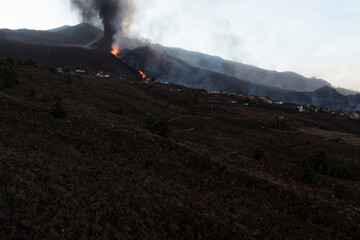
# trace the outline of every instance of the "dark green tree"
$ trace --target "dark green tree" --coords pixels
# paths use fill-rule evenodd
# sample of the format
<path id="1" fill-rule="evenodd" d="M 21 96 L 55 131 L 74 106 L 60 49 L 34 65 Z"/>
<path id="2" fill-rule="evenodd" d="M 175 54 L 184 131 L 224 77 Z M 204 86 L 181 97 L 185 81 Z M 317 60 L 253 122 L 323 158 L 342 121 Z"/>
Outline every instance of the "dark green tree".
<path id="1" fill-rule="evenodd" d="M 121 104 L 120 102 L 120 104 L 117 110 L 116 109 L 116 114 L 123 115 L 127 114 L 126 113 L 125 107 L 122 102 Z"/>
<path id="2" fill-rule="evenodd" d="M 326 170 L 324 169 L 328 169 L 329 162 L 327 158 L 327 154 L 323 151 L 318 151 L 314 156 L 312 161 L 312 165 L 313 169 L 317 172 L 324 171 Z M 321 172 L 323 173 L 325 172 Z"/>
<path id="3" fill-rule="evenodd" d="M 309 161 L 306 161 L 304 165 L 303 173 L 302 174 L 302 178 L 303 182 L 307 184 L 311 184 L 314 183 L 315 179 L 315 173 Z"/>
<path id="4" fill-rule="evenodd" d="M 156 127 L 157 133 L 158 135 L 166 138 L 170 137 L 170 132 L 169 123 L 167 119 L 165 118 L 167 117 L 162 116 Z"/>
<path id="5" fill-rule="evenodd" d="M 56 68 L 50 65 L 46 65 L 47 69 L 48 69 L 49 73 L 54 74 L 56 73 Z"/>
<path id="6" fill-rule="evenodd" d="M 1 66 L 0 69 L 0 89 L 8 88 L 12 88 L 18 83 L 17 78 L 17 74 L 13 67 L 9 66 Z"/>
<path id="7" fill-rule="evenodd" d="M 30 92 L 30 96 L 33 98 L 36 97 L 37 93 L 35 89 L 33 87 Z"/>
<path id="8" fill-rule="evenodd" d="M 145 117 L 144 124 L 145 129 L 148 129 L 150 132 L 155 133 L 156 129 L 156 123 L 153 116 L 151 115 L 153 114 L 147 113 Z"/>
<path id="9" fill-rule="evenodd" d="M 188 112 L 191 114 L 195 114 L 196 113 L 196 109 L 194 103 L 190 103 L 190 105 L 188 107 Z"/>
<path id="10" fill-rule="evenodd" d="M 56 118 L 65 118 L 67 116 L 66 111 L 63 105 L 63 102 L 61 97 L 57 97 L 55 101 L 56 101 L 51 112 L 51 115 L 55 117 Z"/>
<path id="11" fill-rule="evenodd" d="M 211 157 L 209 153 L 205 153 L 201 156 L 200 160 L 200 164 L 202 169 L 205 170 L 212 170 L 213 167 L 213 163 Z"/>
<path id="12" fill-rule="evenodd" d="M 258 160 L 262 159 L 264 155 L 264 153 L 261 147 L 259 145 L 255 150 L 254 154 L 254 158 Z"/>

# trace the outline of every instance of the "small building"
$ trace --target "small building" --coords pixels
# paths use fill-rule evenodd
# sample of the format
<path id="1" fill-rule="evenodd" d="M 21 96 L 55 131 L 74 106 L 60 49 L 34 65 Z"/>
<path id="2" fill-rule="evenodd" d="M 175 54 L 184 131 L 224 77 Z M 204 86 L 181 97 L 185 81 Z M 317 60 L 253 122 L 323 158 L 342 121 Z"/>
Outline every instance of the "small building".
<path id="1" fill-rule="evenodd" d="M 301 105 L 302 106 L 298 106 L 299 111 L 300 113 L 305 112 L 305 110 L 303 106 Z"/>

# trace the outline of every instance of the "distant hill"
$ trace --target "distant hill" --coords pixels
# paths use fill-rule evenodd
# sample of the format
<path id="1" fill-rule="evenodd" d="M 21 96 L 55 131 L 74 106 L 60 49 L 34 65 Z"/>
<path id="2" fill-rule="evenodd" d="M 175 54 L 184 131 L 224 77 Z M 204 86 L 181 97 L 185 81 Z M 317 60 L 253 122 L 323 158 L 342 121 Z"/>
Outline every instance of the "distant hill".
<path id="1" fill-rule="evenodd" d="M 212 90 L 221 90 L 233 92 L 238 92 L 247 95 L 269 96 L 276 97 L 282 96 L 290 91 L 254 83 L 226 75 L 192 66 L 184 61 L 176 58 L 169 55 L 160 53 L 154 50 L 150 47 L 146 46 L 131 50 L 125 49 L 121 52 L 120 57 L 133 66 L 143 70 L 150 77 L 154 77 L 163 82 L 169 82 L 193 88 Z"/>
<path id="2" fill-rule="evenodd" d="M 213 90 L 222 90 L 230 92 L 236 92 L 245 95 L 266 96 L 276 100 L 294 103 L 313 105 L 330 108 L 345 109 L 353 110 L 360 109 L 360 95 L 353 95 L 345 96 L 341 94 L 335 89 L 329 86 L 322 87 L 313 91 L 308 91 L 304 92 L 288 90 L 269 86 L 264 84 L 255 83 L 242 79 L 200 68 L 195 67 L 180 59 L 174 57 L 164 52 L 159 52 L 148 46 L 132 50 L 124 49 L 119 56 L 133 66 L 143 70 L 149 77 L 152 76 L 163 82 L 169 82 L 193 88 Z M 292 76 L 297 74 L 290 73 Z"/>
<path id="3" fill-rule="evenodd" d="M 56 28 L 47 30 L 47 31 L 52 32 L 56 32 L 72 27 L 68 25 L 66 25 Z"/>
<path id="4" fill-rule="evenodd" d="M 360 94 L 356 95 L 352 95 L 346 96 L 339 93 L 336 89 L 329 87 L 324 87 L 312 92 L 298 92 L 284 95 L 284 100 L 287 102 L 302 104 L 314 105 L 324 107 L 339 109 L 344 109 L 355 110 L 360 109 Z"/>
<path id="5" fill-rule="evenodd" d="M 95 41 L 99 39 L 103 36 L 102 30 L 95 27 L 87 23 L 83 23 L 72 27 L 63 27 L 50 31 L 40 31 L 24 29 L 16 30 L 4 29 L 0 29 L 0 39 L 7 40 L 16 40 L 34 44 L 57 45 L 71 45 L 84 46 L 90 44 Z"/>
<path id="6" fill-rule="evenodd" d="M 289 90 L 302 91 L 312 91 L 325 86 L 331 86 L 327 81 L 314 78 L 306 78 L 296 73 L 290 72 L 279 72 L 262 69 L 257 67 L 223 59 L 219 57 L 196 52 L 189 51 L 177 48 L 169 48 L 158 45 L 153 45 L 153 48 L 159 51 L 180 59 L 196 67 L 213 71 L 249 81 L 251 82 Z"/>
<path id="7" fill-rule="evenodd" d="M 358 91 L 351 90 L 343 88 L 336 88 L 336 90 L 340 93 L 344 95 L 353 95 L 360 94 L 360 92 Z"/>

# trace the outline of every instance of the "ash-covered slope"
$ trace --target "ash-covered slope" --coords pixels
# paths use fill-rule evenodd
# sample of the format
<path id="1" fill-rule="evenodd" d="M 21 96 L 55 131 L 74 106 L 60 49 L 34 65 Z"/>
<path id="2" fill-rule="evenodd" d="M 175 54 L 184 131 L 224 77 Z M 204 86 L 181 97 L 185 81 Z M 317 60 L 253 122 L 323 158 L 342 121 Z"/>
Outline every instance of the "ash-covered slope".
<path id="1" fill-rule="evenodd" d="M 330 108 L 354 110 L 360 109 L 360 102 L 359 95 L 353 95 L 345 96 L 329 86 L 322 87 L 317 90 L 304 92 L 287 90 L 262 84 L 255 83 L 227 75 L 204 69 L 195 67 L 180 59 L 174 57 L 164 52 L 160 52 L 155 50 L 149 46 L 137 48 L 133 50 L 124 49 L 119 56 L 133 66 L 141 69 L 150 76 L 154 76 L 159 80 L 183 85 L 189 87 L 196 88 L 200 88 L 212 90 L 222 90 L 240 93 L 246 95 L 266 96 L 275 100 L 279 100 L 293 103 L 313 105 Z"/>
<path id="2" fill-rule="evenodd" d="M 120 57 L 133 66 L 143 70 L 149 77 L 154 77 L 163 82 L 169 82 L 193 88 L 212 90 L 221 90 L 241 93 L 247 95 L 270 96 L 276 98 L 282 97 L 285 93 L 289 93 L 290 91 L 275 88 L 263 85 L 256 84 L 233 77 L 203 69 L 194 67 L 182 60 L 173 57 L 169 55 L 158 52 L 147 46 L 131 50 L 125 49 L 121 52 Z"/>
<path id="3" fill-rule="evenodd" d="M 314 78 L 305 78 L 305 77 L 293 72 L 279 72 L 262 69 L 257 67 L 232 61 L 226 60 L 216 56 L 212 56 L 202 53 L 189 51 L 178 48 L 169 48 L 158 45 L 153 45 L 152 47 L 157 50 L 182 60 L 195 67 L 201 68 L 242 79 L 254 83 L 272 86 L 283 89 L 299 91 L 313 91 L 319 88 L 330 85 L 327 81 Z"/>
<path id="4" fill-rule="evenodd" d="M 103 31 L 89 24 L 83 23 L 78 25 L 71 27 L 55 30 L 57 31 L 42 31 L 23 29 L 16 30 L 4 29 L 0 29 L 0 39 L 7 40 L 16 40 L 34 44 L 59 45 L 73 45 L 84 46 L 93 42 L 99 39 L 103 36 Z"/>

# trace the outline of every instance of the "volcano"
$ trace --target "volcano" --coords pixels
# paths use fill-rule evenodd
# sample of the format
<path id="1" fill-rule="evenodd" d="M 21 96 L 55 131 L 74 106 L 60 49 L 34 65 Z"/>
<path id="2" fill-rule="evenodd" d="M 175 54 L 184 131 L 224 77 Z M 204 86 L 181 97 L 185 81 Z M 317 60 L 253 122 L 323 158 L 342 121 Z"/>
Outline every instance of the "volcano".
<path id="1" fill-rule="evenodd" d="M 145 79 L 153 78 L 163 82 L 169 82 L 193 88 L 232 92 L 247 95 L 266 96 L 275 100 L 301 104 L 316 105 L 323 107 L 352 110 L 360 109 L 360 102 L 357 93 L 341 89 L 342 94 L 348 92 L 353 95 L 345 96 L 339 93 L 334 94 L 335 89 L 331 91 L 324 91 L 325 94 L 318 94 L 321 88 L 333 89 L 326 81 L 315 79 L 308 79 L 294 73 L 287 72 L 279 73 L 221 59 L 221 58 L 174 48 L 167 48 L 159 45 L 147 44 L 141 41 L 125 37 L 121 37 L 119 53 L 115 56 L 122 58 L 117 60 L 110 56 L 114 43 L 113 37 L 105 36 L 103 31 L 88 24 L 81 24 L 77 26 L 45 31 L 19 30 L 15 31 L 7 30 L 0 30 L 0 40 L 5 39 L 0 55 L 18 57 L 22 54 L 19 49 L 23 51 L 27 57 L 32 58 L 43 64 L 51 63 L 60 66 L 69 64 L 83 68 L 87 67 L 119 76 L 126 67 L 126 73 L 131 71 L 136 78 Z M 29 45 L 25 47 L 24 43 L 37 44 L 33 51 Z M 18 41 L 19 50 L 15 45 L 14 40 Z M 83 47 L 75 50 L 73 46 Z M 35 51 L 38 47 L 42 51 Z M 53 45 L 59 46 L 53 49 Z M 82 54 L 74 54 L 79 51 Z"/>

